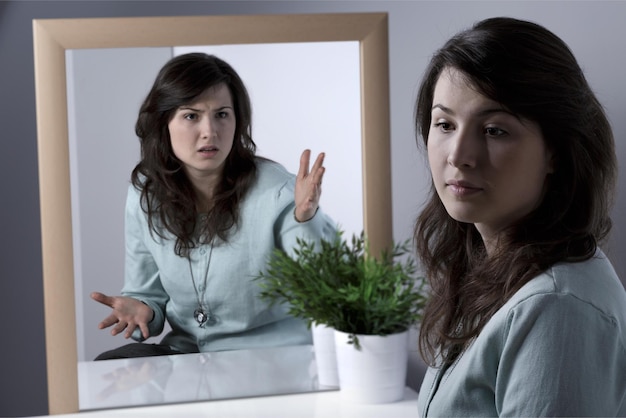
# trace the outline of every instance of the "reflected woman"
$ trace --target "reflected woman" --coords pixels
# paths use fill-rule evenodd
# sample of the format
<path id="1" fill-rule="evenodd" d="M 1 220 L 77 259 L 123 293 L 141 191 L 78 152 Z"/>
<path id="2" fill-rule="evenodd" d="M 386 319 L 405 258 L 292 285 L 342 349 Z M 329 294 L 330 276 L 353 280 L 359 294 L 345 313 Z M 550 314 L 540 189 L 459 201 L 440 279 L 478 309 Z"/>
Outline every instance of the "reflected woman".
<path id="1" fill-rule="evenodd" d="M 626 416 L 626 291 L 599 245 L 608 235 L 611 225 L 609 215 L 617 171 L 613 135 L 606 116 L 566 43 L 538 24 L 509 18 L 490 18 L 451 38 L 432 58 L 420 87 L 416 108 L 416 127 L 426 146 L 433 181 L 431 196 L 415 226 L 415 240 L 431 289 L 420 330 L 420 351 L 430 366 L 419 392 L 418 405 L 420 416 Z"/>
<path id="2" fill-rule="evenodd" d="M 92 299 L 111 307 L 112 311 L 98 326 L 102 329 L 112 326 L 111 335 L 123 334 L 140 342 L 161 333 L 167 320 L 172 330 L 157 344 L 133 343 L 101 354 L 97 359 L 103 359 L 304 344 L 312 342 L 305 322 L 288 316 L 284 307 L 271 307 L 258 299 L 259 287 L 253 280 L 264 267 L 275 247 L 289 252 L 299 238 L 310 240 L 329 239 L 335 234 L 335 224 L 319 208 L 324 154 L 319 155 L 309 171 L 310 150 L 303 151 L 298 174 L 294 176 L 279 164 L 255 155 L 256 147 L 251 137 L 251 103 L 243 82 L 231 66 L 217 57 L 201 53 L 191 53 L 172 58 L 160 71 L 139 112 L 135 131 L 141 142 L 141 159 L 133 171 L 127 197 L 125 221 L 126 256 L 124 286 L 120 296 L 110 296 L 97 292 L 92 293 Z"/>

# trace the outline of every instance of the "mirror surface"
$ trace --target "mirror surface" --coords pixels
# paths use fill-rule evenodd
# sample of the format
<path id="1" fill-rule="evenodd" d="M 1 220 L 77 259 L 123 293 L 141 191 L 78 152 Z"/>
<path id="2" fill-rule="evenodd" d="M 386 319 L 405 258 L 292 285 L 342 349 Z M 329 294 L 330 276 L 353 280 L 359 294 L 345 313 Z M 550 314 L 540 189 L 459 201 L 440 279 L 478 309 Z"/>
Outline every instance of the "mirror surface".
<path id="1" fill-rule="evenodd" d="M 150 405 L 264 396 L 271 395 L 316 392 L 322 390 L 336 390 L 336 388 L 320 386 L 314 352 L 311 345 L 301 345 L 247 350 L 238 350 L 110 360 L 105 361 L 79 362 L 78 369 L 80 385 L 79 398 L 80 411 Z"/>
<path id="2" fill-rule="evenodd" d="M 127 343 L 121 336 L 114 338 L 96 326 L 108 313 L 109 309 L 91 300 L 88 293 L 96 290 L 111 295 L 118 295 L 123 285 L 124 265 L 124 206 L 130 174 L 139 157 L 139 141 L 134 135 L 134 124 L 139 107 L 160 67 L 173 56 L 196 51 L 214 54 L 230 63 L 241 76 L 249 91 L 253 107 L 252 136 L 258 147 L 258 154 L 282 163 L 292 173 L 297 173 L 300 154 L 305 147 L 327 154 L 322 209 L 338 223 L 348 236 L 363 229 L 361 169 L 360 151 L 361 137 L 358 42 L 288 43 L 161 48 L 91 49 L 67 50 L 67 75 L 70 166 L 78 354 L 78 361 L 89 361 L 102 352 Z M 164 333 L 147 341 L 158 342 L 168 330 Z"/>
<path id="3" fill-rule="evenodd" d="M 264 43 L 359 41 L 361 112 L 361 147 L 363 207 L 363 226 L 370 239 L 372 250 L 377 252 L 391 243 L 391 210 L 390 187 L 387 16 L 383 13 L 307 15 L 217 16 L 98 19 L 54 19 L 33 21 L 36 87 L 44 291 L 46 326 L 46 345 L 50 414 L 76 412 L 78 408 L 77 354 L 74 295 L 74 260 L 80 254 L 74 254 L 72 242 L 72 197 L 70 181 L 69 131 L 67 120 L 66 69 L 65 54 L 71 49 L 108 48 L 126 48 Z"/>

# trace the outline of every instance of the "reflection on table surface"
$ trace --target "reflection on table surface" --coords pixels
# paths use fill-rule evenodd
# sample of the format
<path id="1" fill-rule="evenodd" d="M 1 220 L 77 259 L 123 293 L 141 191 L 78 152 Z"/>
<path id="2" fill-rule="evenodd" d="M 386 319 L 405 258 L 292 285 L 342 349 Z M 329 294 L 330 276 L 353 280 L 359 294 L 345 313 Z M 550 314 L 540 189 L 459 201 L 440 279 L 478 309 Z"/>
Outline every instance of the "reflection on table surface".
<path id="1" fill-rule="evenodd" d="M 328 389 L 319 386 L 317 378 L 317 368 L 312 345 L 297 346 L 162 356 L 88 362 L 78 362 L 79 409 L 84 410 L 185 402 L 310 392 Z"/>

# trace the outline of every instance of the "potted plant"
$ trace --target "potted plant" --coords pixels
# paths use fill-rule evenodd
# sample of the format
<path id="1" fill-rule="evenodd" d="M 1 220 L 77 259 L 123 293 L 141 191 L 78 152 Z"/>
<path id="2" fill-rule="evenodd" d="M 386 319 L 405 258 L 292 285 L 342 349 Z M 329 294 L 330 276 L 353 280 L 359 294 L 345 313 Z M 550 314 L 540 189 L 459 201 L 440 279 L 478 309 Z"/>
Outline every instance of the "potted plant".
<path id="1" fill-rule="evenodd" d="M 299 239 L 292 256 L 277 249 L 268 263 L 266 271 L 259 274 L 261 290 L 260 296 L 272 303 L 288 303 L 289 314 L 306 320 L 308 325 L 319 324 L 334 329 L 340 388 L 342 392 L 352 392 L 351 386 L 354 381 L 367 385 L 368 375 L 375 366 L 363 366 L 353 361 L 371 360 L 385 355 L 374 355 L 372 350 L 386 352 L 387 348 L 371 348 L 371 344 L 378 346 L 392 342 L 399 346 L 400 353 L 386 354 L 387 360 L 397 362 L 400 370 L 395 372 L 397 381 L 401 380 L 400 393 L 385 394 L 379 388 L 347 396 L 354 400 L 373 403 L 394 401 L 402 398 L 408 355 L 408 330 L 419 321 L 425 298 L 423 290 L 424 280 L 416 275 L 417 270 L 415 262 L 410 254 L 408 240 L 401 244 L 394 243 L 391 249 L 383 251 L 379 255 L 370 254 L 368 241 L 364 233 L 353 235 L 349 241 L 343 238 L 343 232 L 339 230 L 333 240 L 323 240 L 318 244 Z M 360 356 L 361 360 L 342 358 L 347 355 Z M 353 371 L 341 374 L 345 366 Z M 380 381 L 381 376 L 371 376 L 372 380 Z"/>

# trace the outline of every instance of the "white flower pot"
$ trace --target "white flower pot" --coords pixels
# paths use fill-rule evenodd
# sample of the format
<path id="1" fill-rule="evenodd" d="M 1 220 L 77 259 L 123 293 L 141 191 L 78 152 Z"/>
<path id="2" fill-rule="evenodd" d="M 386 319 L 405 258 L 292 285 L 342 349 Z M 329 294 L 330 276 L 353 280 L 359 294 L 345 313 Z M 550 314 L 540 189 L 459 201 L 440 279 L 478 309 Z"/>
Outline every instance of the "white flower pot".
<path id="1" fill-rule="evenodd" d="M 335 330 L 335 341 L 341 399 L 349 402 L 369 404 L 390 403 L 403 399 L 408 363 L 408 331 L 387 336 L 357 335 L 361 347 L 358 351 L 353 344 L 348 344 L 348 338 L 349 334 Z"/>
<path id="2" fill-rule="evenodd" d="M 339 382 L 336 355 L 334 329 L 321 324 L 312 323 L 312 333 L 319 386 L 322 388 L 334 388 L 339 387 Z"/>

